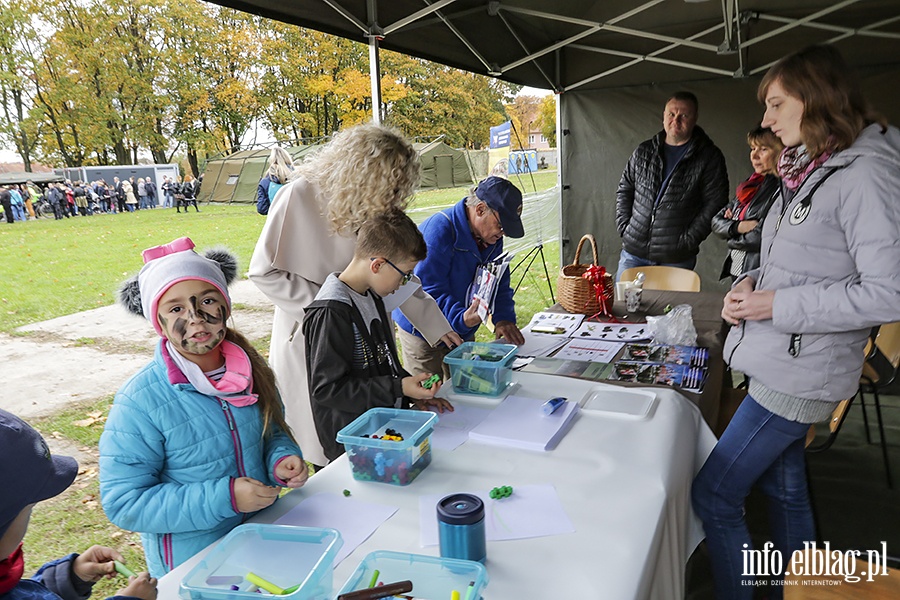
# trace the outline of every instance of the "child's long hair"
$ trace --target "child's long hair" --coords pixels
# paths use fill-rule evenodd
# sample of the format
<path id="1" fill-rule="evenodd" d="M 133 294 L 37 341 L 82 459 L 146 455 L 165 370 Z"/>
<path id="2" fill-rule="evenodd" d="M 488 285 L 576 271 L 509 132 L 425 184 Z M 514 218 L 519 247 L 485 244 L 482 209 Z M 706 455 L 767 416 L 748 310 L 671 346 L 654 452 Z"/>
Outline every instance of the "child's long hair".
<path id="1" fill-rule="evenodd" d="M 258 395 L 258 406 L 263 419 L 263 437 L 268 439 L 272 435 L 274 425 L 279 427 L 295 442 L 291 431 L 285 420 L 283 406 L 276 385 L 275 374 L 267 362 L 252 345 L 246 337 L 227 326 L 225 339 L 241 347 L 247 355 L 251 363 L 253 380 L 253 392 Z"/>

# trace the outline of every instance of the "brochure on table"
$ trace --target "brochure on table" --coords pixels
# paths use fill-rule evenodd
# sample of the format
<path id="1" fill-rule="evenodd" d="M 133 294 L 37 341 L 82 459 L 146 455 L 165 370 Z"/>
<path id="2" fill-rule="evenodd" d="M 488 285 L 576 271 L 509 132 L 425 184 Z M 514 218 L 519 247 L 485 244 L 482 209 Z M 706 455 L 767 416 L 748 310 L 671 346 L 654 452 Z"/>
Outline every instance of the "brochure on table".
<path id="1" fill-rule="evenodd" d="M 479 266 L 472 283 L 470 298 L 476 298 L 480 301 L 477 311 L 483 322 L 487 320 L 489 314 L 493 313 L 495 301 L 499 283 L 503 275 L 508 269 L 512 255 L 507 253 L 490 262 Z"/>
<path id="2" fill-rule="evenodd" d="M 545 414 L 541 407 L 548 399 L 538 399 L 511 395 L 506 398 L 480 423 L 469 432 L 470 440 L 484 443 L 508 446 L 517 448 L 542 451 L 551 450 L 567 432 L 568 428 L 579 409 L 578 402 L 568 402 L 551 414 Z"/>

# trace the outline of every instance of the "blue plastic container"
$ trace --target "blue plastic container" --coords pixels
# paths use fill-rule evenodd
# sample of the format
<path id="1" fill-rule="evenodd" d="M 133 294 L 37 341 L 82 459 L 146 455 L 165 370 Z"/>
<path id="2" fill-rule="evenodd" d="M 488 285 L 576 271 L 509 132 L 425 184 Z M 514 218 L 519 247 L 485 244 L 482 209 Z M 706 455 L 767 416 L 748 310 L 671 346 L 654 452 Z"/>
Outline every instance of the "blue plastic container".
<path id="1" fill-rule="evenodd" d="M 491 396 L 496 396 L 502 393 L 511 382 L 511 367 L 519 348 L 513 345 L 477 342 L 465 342 L 451 351 L 444 359 L 450 370 L 454 391 L 458 393 Z"/>
<path id="2" fill-rule="evenodd" d="M 430 463 L 432 459 L 430 436 L 438 419 L 435 413 L 425 411 L 385 408 L 375 408 L 367 411 L 337 433 L 336 441 L 344 444 L 354 479 L 362 481 L 374 481 L 403 486 L 412 482 Z M 402 435 L 402 441 L 371 438 L 385 435 L 387 429 L 392 429 Z"/>
<path id="3" fill-rule="evenodd" d="M 295 591 L 282 597 L 297 600 L 330 600 L 333 589 L 333 562 L 343 542 L 338 530 L 267 524 L 245 524 L 237 527 L 221 540 L 216 547 L 185 576 L 180 586 L 180 597 L 189 600 L 257 600 L 262 597 L 246 578 L 248 573 L 253 573 L 285 590 L 300 585 Z M 231 589 L 234 584 L 238 590 Z"/>
<path id="4" fill-rule="evenodd" d="M 461 599 L 466 599 L 470 582 L 473 589 L 468 600 L 479 600 L 483 590 L 488 585 L 488 573 L 484 566 L 478 562 L 388 551 L 376 551 L 367 555 L 339 591 L 338 595 L 367 588 L 375 570 L 379 571 L 378 580 L 386 584 L 409 579 L 413 584 L 413 590 L 408 594 L 416 598 L 437 599 L 449 599 L 453 590 L 460 592 Z"/>

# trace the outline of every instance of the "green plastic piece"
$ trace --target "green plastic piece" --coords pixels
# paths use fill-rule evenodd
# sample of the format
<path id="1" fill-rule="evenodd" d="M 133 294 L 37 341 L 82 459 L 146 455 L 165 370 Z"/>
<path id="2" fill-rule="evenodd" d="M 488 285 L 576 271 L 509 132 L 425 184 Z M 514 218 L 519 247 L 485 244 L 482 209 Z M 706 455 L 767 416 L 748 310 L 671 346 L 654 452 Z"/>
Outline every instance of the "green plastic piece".
<path id="1" fill-rule="evenodd" d="M 343 495 L 346 497 L 348 497 L 352 494 L 351 493 L 349 489 L 344 489 L 343 491 Z"/>
<path id="2" fill-rule="evenodd" d="M 432 386 L 441 380 L 441 376 L 438 374 L 434 374 L 422 382 L 422 387 L 426 389 L 431 389 Z"/>

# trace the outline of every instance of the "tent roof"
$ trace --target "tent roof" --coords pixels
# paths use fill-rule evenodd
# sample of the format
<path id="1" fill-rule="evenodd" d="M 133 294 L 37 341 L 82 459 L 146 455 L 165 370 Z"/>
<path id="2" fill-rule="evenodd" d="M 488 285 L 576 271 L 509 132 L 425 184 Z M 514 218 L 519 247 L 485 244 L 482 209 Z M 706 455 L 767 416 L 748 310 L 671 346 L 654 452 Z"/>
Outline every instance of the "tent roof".
<path id="1" fill-rule="evenodd" d="M 60 182 L 65 180 L 64 176 L 51 172 L 42 173 L 24 172 L 10 172 L 8 173 L 0 173 L 0 185 L 17 184 L 29 181 L 36 183 L 41 183 Z"/>
<path id="2" fill-rule="evenodd" d="M 381 40 L 381 47 L 520 84 L 559 91 L 593 89 L 758 75 L 783 55 L 812 43 L 835 43 L 851 64 L 861 68 L 900 61 L 900 0 L 644 0 L 502 0 L 326 0 L 322 2 L 267 0 L 212 0 L 218 4 L 367 43 L 371 34 Z"/>

